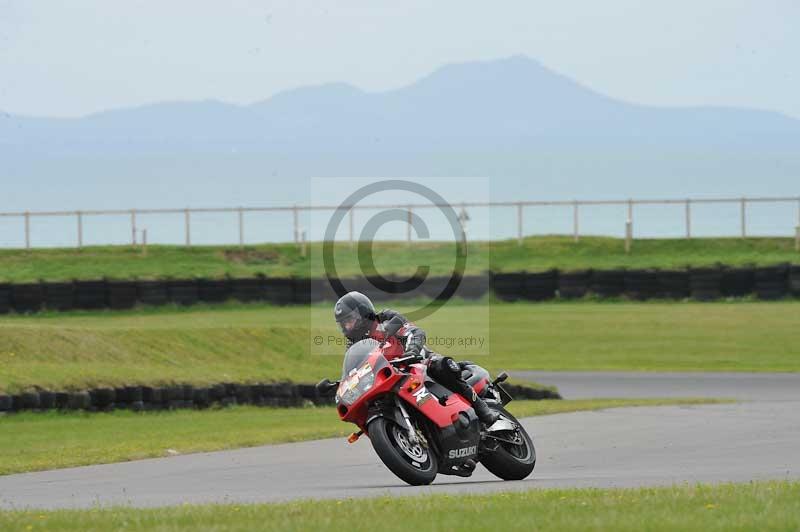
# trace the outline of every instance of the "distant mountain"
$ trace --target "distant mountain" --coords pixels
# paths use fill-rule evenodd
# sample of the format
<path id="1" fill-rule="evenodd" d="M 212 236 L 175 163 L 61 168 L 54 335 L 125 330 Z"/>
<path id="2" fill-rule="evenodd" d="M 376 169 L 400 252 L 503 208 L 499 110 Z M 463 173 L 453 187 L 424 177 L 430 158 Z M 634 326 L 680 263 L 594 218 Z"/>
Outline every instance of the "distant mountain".
<path id="1" fill-rule="evenodd" d="M 325 153 L 330 151 L 424 153 L 434 150 L 580 149 L 655 147 L 666 149 L 694 149 L 721 148 L 769 150 L 800 147 L 800 122 L 776 112 L 713 107 L 663 108 L 627 104 L 596 93 L 526 57 L 446 66 L 406 88 L 380 93 L 367 93 L 341 83 L 286 91 L 262 102 L 240 107 L 215 101 L 164 103 L 99 113 L 76 119 L 52 119 L 5 115 L 0 122 L 0 144 L 31 153 L 104 155 L 159 153 L 182 151 Z"/>
<path id="2" fill-rule="evenodd" d="M 364 175 L 489 175 L 503 184 L 497 193 L 532 186 L 529 196 L 563 198 L 617 195 L 671 195 L 749 193 L 797 193 L 800 164 L 800 121 L 773 111 L 716 107 L 655 107 L 626 103 L 595 92 L 523 56 L 445 66 L 407 87 L 371 94 L 342 83 L 286 91 L 261 102 L 240 106 L 213 101 L 161 103 L 98 113 L 75 119 L 34 118 L 0 113 L 0 158 L 6 162 L 2 179 L 17 187 L 15 202 L 35 209 L 41 202 L 28 186 L 50 186 L 69 178 L 73 186 L 57 203 L 92 206 L 110 201 L 99 190 L 114 191 L 132 180 L 175 191 L 201 184 L 213 192 L 213 180 L 223 173 L 229 186 L 243 192 L 255 181 L 280 177 Z M 248 201 L 250 194 L 209 193 L 180 200 L 212 204 Z M 132 187 L 120 201 L 146 205 L 163 200 Z M 273 184 L 274 198 L 289 198 L 297 182 Z"/>

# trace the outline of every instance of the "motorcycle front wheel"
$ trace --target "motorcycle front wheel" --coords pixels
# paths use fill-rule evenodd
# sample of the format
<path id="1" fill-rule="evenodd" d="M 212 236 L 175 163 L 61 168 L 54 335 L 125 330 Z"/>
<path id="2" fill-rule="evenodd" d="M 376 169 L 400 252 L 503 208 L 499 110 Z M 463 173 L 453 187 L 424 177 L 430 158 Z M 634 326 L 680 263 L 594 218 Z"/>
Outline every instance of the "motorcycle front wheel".
<path id="1" fill-rule="evenodd" d="M 501 407 L 492 405 L 493 409 L 517 424 L 519 428 L 512 434 L 502 433 L 498 435 L 507 440 L 513 439 L 517 441 L 499 441 L 496 448 L 480 458 L 480 462 L 494 475 L 504 480 L 521 480 L 530 475 L 534 469 L 536 461 L 536 452 L 532 439 L 527 433 L 524 428 L 514 416 Z"/>
<path id="2" fill-rule="evenodd" d="M 373 447 L 381 460 L 395 475 L 410 485 L 426 485 L 431 483 L 435 478 L 438 472 L 438 465 L 436 457 L 430 449 L 420 441 L 415 441 L 410 438 L 407 428 L 401 427 L 394 422 L 379 416 L 368 425 L 368 435 Z"/>

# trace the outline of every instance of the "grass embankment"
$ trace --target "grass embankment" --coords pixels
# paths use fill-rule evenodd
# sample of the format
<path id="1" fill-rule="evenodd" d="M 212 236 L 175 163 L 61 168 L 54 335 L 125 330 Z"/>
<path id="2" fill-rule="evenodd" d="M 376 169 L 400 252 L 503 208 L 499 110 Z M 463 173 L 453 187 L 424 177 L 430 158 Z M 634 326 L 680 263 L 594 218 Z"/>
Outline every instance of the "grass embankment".
<path id="1" fill-rule="evenodd" d="M 311 337 L 338 338 L 328 305 L 305 307 L 230 304 L 217 307 L 157 308 L 120 312 L 49 313 L 31 316 L 11 316 L 0 319 L 0 391 L 13 392 L 36 385 L 50 389 L 83 389 L 101 385 L 189 383 L 198 384 L 238 381 L 262 382 L 290 379 L 296 382 L 316 382 L 323 377 L 337 378 L 341 365 L 341 347 L 331 347 L 332 357 L 312 354 Z M 449 304 L 420 322 L 430 336 L 438 335 L 457 338 L 489 334 L 489 355 L 481 356 L 478 348 L 439 347 L 439 351 L 461 358 L 470 358 L 492 370 L 537 369 L 562 370 L 673 370 L 800 371 L 800 344 L 796 341 L 800 322 L 800 305 L 794 302 L 632 303 L 561 302 L 538 304 Z M 407 310 L 404 302 L 396 308 Z"/>
<path id="2" fill-rule="evenodd" d="M 754 530 L 797 530 L 800 526 L 800 482 L 773 481 L 741 484 L 702 485 L 630 489 L 553 489 L 478 495 L 434 495 L 297 502 L 278 504 L 185 506 L 143 510 L 126 508 L 80 510 L 0 512 L 0 528 L 19 530 L 49 530 L 102 531 L 114 529 L 158 531 L 209 530 L 229 531 L 270 529 L 291 531 L 324 530 L 373 531 L 380 522 L 380 529 L 388 531 L 427 530 L 580 530 L 701 530 L 705 531 Z M 399 508 L 414 508 L 414 517 L 387 520 L 388 515 L 397 515 Z"/>
<path id="3" fill-rule="evenodd" d="M 268 244 L 246 247 L 243 251 L 234 246 L 150 246 L 146 256 L 132 246 L 103 246 L 72 249 L 0 250 L 0 281 L 24 282 L 29 281 L 111 278 L 120 279 L 140 278 L 251 277 L 259 273 L 271 276 L 322 277 L 321 243 L 310 243 L 307 257 L 302 256 L 299 248 L 291 244 Z M 470 243 L 467 273 L 479 273 L 488 269 L 496 271 L 536 271 L 554 268 L 569 270 L 592 268 L 681 268 L 688 265 L 699 266 L 720 263 L 732 265 L 753 264 L 761 265 L 800 261 L 792 238 L 746 238 L 647 239 L 635 241 L 631 255 L 624 254 L 624 240 L 607 237 L 584 237 L 577 243 L 564 236 L 527 237 L 520 247 L 515 240 Z M 374 253 L 376 268 L 382 273 L 412 274 L 419 265 L 428 265 L 433 275 L 450 275 L 453 266 L 454 248 L 453 243 L 423 242 L 414 243 L 412 254 L 404 243 L 377 242 Z M 344 277 L 361 273 L 357 252 L 347 244 L 335 246 L 337 272 Z"/>
<path id="4" fill-rule="evenodd" d="M 118 411 L 110 413 L 25 413 L 0 417 L 0 473 L 4 474 L 165 456 L 169 448 L 182 454 L 342 436 L 352 433 L 356 426 L 340 421 L 333 407 L 303 408 L 265 408 L 240 406 L 231 408 L 200 411 L 185 410 L 141 413 Z M 511 401 L 508 409 L 519 417 L 629 406 L 654 406 L 670 404 L 705 404 L 717 401 L 701 399 L 596 399 L 582 400 Z"/>

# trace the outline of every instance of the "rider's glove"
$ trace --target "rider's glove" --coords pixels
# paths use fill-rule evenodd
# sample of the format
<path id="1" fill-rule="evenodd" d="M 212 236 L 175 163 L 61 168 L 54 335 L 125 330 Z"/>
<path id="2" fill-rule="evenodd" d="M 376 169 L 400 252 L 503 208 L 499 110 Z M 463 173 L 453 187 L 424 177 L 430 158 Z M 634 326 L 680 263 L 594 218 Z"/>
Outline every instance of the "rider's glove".
<path id="1" fill-rule="evenodd" d="M 409 348 L 409 349 L 405 351 L 403 357 L 408 357 L 421 358 L 420 353 L 418 348 Z"/>
<path id="2" fill-rule="evenodd" d="M 454 360 L 450 357 L 446 357 L 442 360 L 448 370 L 454 374 L 460 375 L 462 370 L 461 366 Z"/>

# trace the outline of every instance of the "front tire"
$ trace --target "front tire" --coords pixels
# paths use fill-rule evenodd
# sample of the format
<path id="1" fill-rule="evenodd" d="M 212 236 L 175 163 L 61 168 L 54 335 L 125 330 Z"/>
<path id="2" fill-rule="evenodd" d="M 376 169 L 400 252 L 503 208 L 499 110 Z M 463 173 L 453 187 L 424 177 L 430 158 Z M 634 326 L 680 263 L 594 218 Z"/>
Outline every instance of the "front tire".
<path id="1" fill-rule="evenodd" d="M 494 475 L 504 480 L 521 480 L 529 476 L 534 469 L 536 461 L 536 451 L 532 440 L 518 420 L 501 406 L 491 404 L 492 408 L 518 425 L 517 433 L 522 443 L 516 445 L 505 442 L 499 442 L 497 449 L 490 451 L 480 458 L 480 462 Z"/>
<path id="2" fill-rule="evenodd" d="M 426 448 L 422 443 L 413 443 L 408 437 L 408 429 L 400 427 L 395 423 L 382 417 L 378 417 L 368 424 L 368 435 L 373 447 L 381 460 L 395 475 L 410 485 L 428 485 L 434 480 L 438 472 L 438 465 L 436 457 L 430 448 Z"/>

